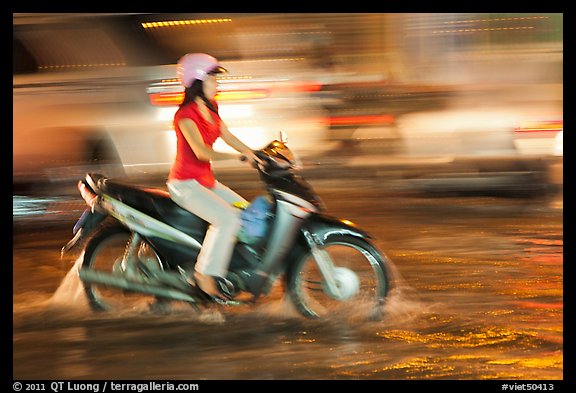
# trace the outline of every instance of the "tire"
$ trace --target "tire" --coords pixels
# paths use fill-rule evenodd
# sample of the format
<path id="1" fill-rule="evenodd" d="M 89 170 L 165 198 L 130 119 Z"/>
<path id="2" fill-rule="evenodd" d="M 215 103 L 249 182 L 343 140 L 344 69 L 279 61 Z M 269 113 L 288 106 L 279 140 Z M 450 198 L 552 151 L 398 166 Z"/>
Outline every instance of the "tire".
<path id="1" fill-rule="evenodd" d="M 87 242 L 81 268 L 111 274 L 114 266 L 119 264 L 126 249 L 132 233 L 127 228 L 117 225 L 102 226 L 99 231 Z M 107 287 L 100 284 L 82 281 L 90 307 L 95 311 L 124 311 L 128 310 L 135 311 L 146 309 L 155 297 L 151 295 L 127 291 L 119 288 Z M 158 257 L 151 248 L 147 247 L 146 252 L 160 263 Z"/>
<path id="2" fill-rule="evenodd" d="M 300 254 L 290 269 L 287 276 L 287 289 L 289 296 L 299 313 L 308 318 L 315 319 L 330 317 L 358 318 L 372 320 L 378 320 L 382 318 L 384 303 L 389 290 L 389 277 L 386 267 L 388 259 L 366 240 L 347 235 L 340 235 L 329 238 L 321 249 L 328 252 L 336 268 L 346 273 L 345 276 L 357 276 L 356 290 L 351 292 L 348 298 L 339 300 L 327 293 L 324 280 L 309 250 Z"/>

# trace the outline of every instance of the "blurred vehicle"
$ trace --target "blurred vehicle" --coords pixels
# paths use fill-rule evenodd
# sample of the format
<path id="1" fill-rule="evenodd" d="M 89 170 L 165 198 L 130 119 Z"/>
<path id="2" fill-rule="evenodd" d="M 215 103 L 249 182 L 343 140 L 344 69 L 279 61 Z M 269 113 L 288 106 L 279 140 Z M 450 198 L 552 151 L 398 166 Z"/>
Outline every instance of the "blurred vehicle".
<path id="1" fill-rule="evenodd" d="M 557 133 L 557 134 L 554 139 L 554 148 L 553 155 L 556 156 L 563 156 L 563 129 Z"/>
<path id="2" fill-rule="evenodd" d="M 526 121 L 522 122 L 514 131 L 514 140 L 516 148 L 521 154 L 530 155 L 553 156 L 563 156 L 563 120 L 559 119 L 557 120 L 548 120 Z"/>
<path id="3" fill-rule="evenodd" d="M 560 190 L 563 186 L 563 119 L 537 119 L 539 120 L 523 121 L 514 131 L 514 140 L 515 146 L 519 154 L 523 157 L 541 158 L 545 164 L 547 174 L 546 179 L 553 192 Z"/>
<path id="4" fill-rule="evenodd" d="M 356 149 L 364 153 L 368 149 L 413 158 L 443 158 L 447 163 L 454 158 L 467 157 L 492 159 L 496 157 L 519 158 L 542 158 L 551 154 L 550 148 L 562 116 L 563 86 L 562 14 L 398 14 L 381 21 L 384 26 L 379 38 L 388 44 L 379 47 L 375 42 L 365 43 L 388 55 L 389 62 L 378 63 L 389 78 L 369 83 L 333 83 L 326 91 L 336 90 L 329 105 L 330 125 L 336 138 L 347 142 L 348 146 L 356 144 L 365 147 Z M 550 129 L 537 132 L 521 126 L 537 122 L 550 123 Z M 365 22 L 365 30 L 377 28 Z"/>
<path id="5" fill-rule="evenodd" d="M 398 119 L 396 123 L 404 139 L 406 153 L 413 156 L 437 156 L 454 157 L 461 156 L 494 157 L 498 156 L 543 158 L 554 154 L 555 137 L 563 127 L 562 115 L 559 110 L 547 103 L 539 103 L 525 106 L 499 105 L 495 97 L 496 104 L 456 105 L 437 111 L 423 111 L 407 114 Z"/>
<path id="6" fill-rule="evenodd" d="M 175 137 L 172 128 L 172 118 L 182 97 L 182 89 L 177 80 L 175 65 L 179 57 L 189 52 L 208 52 L 218 57 L 229 71 L 220 81 L 221 90 L 218 96 L 222 116 L 232 131 L 253 148 L 259 148 L 285 128 L 292 146 L 298 151 L 322 136 L 323 122 L 313 116 L 307 116 L 314 107 L 305 99 L 307 91 L 285 75 L 297 74 L 299 62 L 289 58 L 263 59 L 243 59 L 241 43 L 234 34 L 232 19 L 178 14 L 178 20 L 167 14 L 13 14 L 13 183 L 19 184 L 76 180 L 88 171 L 99 171 L 110 176 L 166 176 L 175 154 Z M 217 144 L 215 148 L 221 151 L 225 146 Z M 294 132 L 300 133 L 300 137 L 292 138 Z"/>
<path id="7" fill-rule="evenodd" d="M 79 179 L 86 171 L 99 171 L 111 176 L 165 176 L 176 152 L 171 119 L 182 97 L 182 89 L 175 77 L 175 64 L 181 55 L 191 52 L 211 53 L 230 71 L 220 78 L 219 104 L 222 116 L 233 133 L 257 150 L 284 129 L 292 148 L 301 157 L 350 164 L 350 158 L 376 163 L 392 155 L 410 159 L 434 158 L 450 164 L 454 158 L 548 157 L 562 114 L 562 14 L 387 14 L 383 13 L 157 14 L 13 14 L 13 184 L 43 181 L 53 182 Z M 550 130 L 532 131 L 528 122 L 549 122 Z M 227 162 L 215 162 L 215 167 L 227 167 Z M 223 144 L 216 143 L 216 150 L 227 150 Z M 508 164 L 496 169 L 506 173 Z"/>
<path id="8" fill-rule="evenodd" d="M 550 184 L 555 185 L 562 196 L 563 182 L 563 129 L 561 129 L 554 138 L 554 143 L 552 157 L 550 161 L 549 168 L 549 178 Z"/>

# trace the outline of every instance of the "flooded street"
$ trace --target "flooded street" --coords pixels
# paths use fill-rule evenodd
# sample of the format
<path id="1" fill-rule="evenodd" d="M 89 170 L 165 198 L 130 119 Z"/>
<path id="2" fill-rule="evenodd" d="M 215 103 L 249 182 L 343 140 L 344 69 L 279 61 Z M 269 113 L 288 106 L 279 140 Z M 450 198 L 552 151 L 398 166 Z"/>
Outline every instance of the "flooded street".
<path id="1" fill-rule="evenodd" d="M 238 380 L 298 379 L 451 380 L 563 380 L 563 233 L 562 208 L 551 208 L 547 201 L 526 198 L 401 196 L 378 187 L 341 189 L 321 185 L 318 190 L 332 215 L 351 220 L 372 234 L 376 245 L 391 258 L 394 285 L 385 308 L 385 319 L 378 322 L 358 321 L 352 308 L 348 315 L 334 315 L 320 322 L 301 318 L 280 295 L 262 301 L 253 307 L 215 308 L 198 315 L 192 308 L 175 304 L 170 315 L 154 315 L 146 306 L 125 314 L 95 314 L 87 308 L 77 277 L 69 273 L 75 259 L 60 259 L 60 247 L 69 240 L 73 221 L 15 226 L 13 244 L 13 380 L 33 379 Z"/>
<path id="2" fill-rule="evenodd" d="M 482 393 L 524 390 L 575 391 L 576 366 L 567 356 L 575 350 L 573 315 L 570 256 L 564 263 L 563 158 L 564 69 L 563 10 L 519 12 L 299 12 L 163 12 L 159 13 L 13 12 L 12 178 L 13 214 L 12 272 L 5 275 L 12 285 L 12 393 L 66 393 L 41 381 L 71 381 L 93 393 L 153 390 L 210 390 L 210 383 L 232 384 L 232 389 L 211 389 L 222 393 L 252 392 L 246 381 L 297 391 L 289 382 L 396 382 L 482 381 L 493 386 Z M 188 179 L 211 185 L 213 170 L 216 179 L 250 201 L 268 191 L 274 198 L 258 200 L 275 211 L 252 208 L 240 216 L 257 224 L 236 233 L 245 244 L 235 249 L 229 275 L 242 305 L 204 304 L 198 288 L 187 286 L 205 228 L 199 216 L 229 223 L 220 233 L 225 241 L 235 222 L 223 205 L 192 217 L 174 206 L 166 194 L 129 186 L 166 188 L 169 177 L 177 188 L 196 189 L 198 201 L 208 197 L 199 184 L 175 182 Z M 133 229 L 113 228 L 93 239 L 82 258 L 81 247 L 62 257 L 61 250 L 97 225 L 116 220 Z M 175 379 L 188 389 L 149 388 L 146 381 L 169 382 Z M 409 393 L 386 385 L 384 389 L 348 389 L 347 393 Z M 88 205 L 100 214 L 86 214 L 78 226 L 87 229 L 73 241 L 73 228 Z M 125 389 L 88 381 L 143 381 Z M 122 311 L 95 312 L 103 303 L 129 305 Z M 217 256 L 204 273 L 221 272 Z M 447 393 L 440 388 L 426 386 L 417 393 Z M 249 294 L 269 293 L 252 305 Z M 179 301 L 151 304 L 155 297 Z M 273 285 L 266 279 L 287 271 Z M 327 217 L 313 216 L 325 204 Z M 312 393 L 333 392 L 312 386 Z M 227 249 L 213 243 L 227 257 Z"/>

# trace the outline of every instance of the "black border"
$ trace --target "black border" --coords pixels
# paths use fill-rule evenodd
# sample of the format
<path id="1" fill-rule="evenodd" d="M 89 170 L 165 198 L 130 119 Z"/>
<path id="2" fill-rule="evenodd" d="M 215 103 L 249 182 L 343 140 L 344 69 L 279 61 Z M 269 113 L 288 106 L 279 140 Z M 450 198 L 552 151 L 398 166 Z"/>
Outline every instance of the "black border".
<path id="1" fill-rule="evenodd" d="M 258 388 L 263 390 L 279 387 L 293 389 L 302 387 L 311 388 L 345 388 L 358 389 L 374 387 L 389 389 L 418 389 L 418 391 L 452 389 L 459 392 L 463 389 L 480 387 L 487 392 L 493 391 L 501 392 L 503 383 L 515 384 L 530 383 L 554 383 L 556 392 L 573 390 L 576 385 L 576 370 L 574 356 L 576 345 L 574 338 L 575 327 L 573 282 L 575 265 L 573 223 L 571 219 L 571 211 L 576 200 L 572 186 L 571 166 L 572 154 L 564 154 L 565 161 L 564 168 L 564 199 L 568 201 L 564 206 L 564 231 L 569 235 L 565 236 L 564 247 L 564 379 L 560 381 L 527 381 L 477 380 L 471 381 L 433 380 L 385 381 L 352 381 L 348 380 L 328 381 L 189 381 L 199 384 L 202 392 L 208 389 L 228 387 L 235 389 Z M 494 12 L 559 12 L 564 14 L 565 24 L 564 45 L 569 47 L 564 56 L 565 97 L 566 108 L 574 108 L 573 96 L 575 87 L 574 74 L 575 66 L 572 54 L 572 41 L 576 35 L 574 31 L 574 17 L 571 4 L 565 1 L 527 2 L 512 2 L 486 1 L 453 4 L 428 1 L 418 2 L 359 2 L 327 3 L 315 2 L 306 4 L 294 2 L 273 4 L 273 2 L 255 3 L 237 2 L 226 4 L 219 2 L 190 3 L 174 2 L 163 7 L 155 7 L 150 4 L 133 8 L 164 8 L 160 12 L 177 12 L 193 8 L 195 12 L 358 12 Z M 87 12 L 81 2 L 73 6 L 68 3 L 25 1 L 13 6 L 10 13 L 5 12 L 5 25 L 9 25 L 12 12 Z M 4 302 L 12 298 L 12 264 L 4 260 L 2 277 L 7 281 L 2 287 L 2 298 Z M 575 132 L 573 109 L 564 114 L 564 121 L 568 130 L 564 145 L 569 146 L 576 146 L 573 142 Z M 13 392 L 13 360 L 11 355 L 3 364 L 2 370 L 3 380 L 9 384 L 8 389 Z M 104 2 L 90 2 L 90 7 L 97 8 L 99 12 L 125 12 L 134 7 L 124 6 L 124 10 L 118 9 L 118 1 L 115 7 L 106 6 Z M 2 305 L 2 309 L 5 314 L 4 323 L 13 322 L 12 307 Z M 9 352 L 4 349 L 13 348 L 12 337 L 7 335 L 1 352 L 7 357 Z M 7 97 L 9 76 L 2 77 L 3 91 Z M 11 154 L 7 141 L 2 147 L 7 151 L 1 156 L 7 161 Z M 2 174 L 6 174 L 12 164 L 7 162 L 2 164 Z M 5 127 L 9 129 L 10 112 L 3 116 Z M 8 236 L 2 236 L 3 249 L 8 249 Z M 7 193 L 3 193 L 3 200 L 8 207 L 10 197 Z M 102 381 L 83 381 L 88 382 L 102 383 Z M 138 384 L 145 381 L 131 381 Z M 4 103 L 9 102 L 6 96 Z M 4 106 L 8 113 L 8 106 Z M 572 152 L 570 147 L 566 151 Z M 185 381 L 172 381 L 178 383 Z"/>

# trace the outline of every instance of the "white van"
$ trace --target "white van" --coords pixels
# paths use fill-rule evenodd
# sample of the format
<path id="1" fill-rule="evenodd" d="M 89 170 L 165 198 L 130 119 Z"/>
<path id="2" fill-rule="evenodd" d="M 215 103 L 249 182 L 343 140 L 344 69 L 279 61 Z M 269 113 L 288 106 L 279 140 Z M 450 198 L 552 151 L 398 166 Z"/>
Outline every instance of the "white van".
<path id="1" fill-rule="evenodd" d="M 253 148 L 260 148 L 284 130 L 291 147 L 301 157 L 333 156 L 337 161 L 346 155 L 352 160 L 375 163 L 393 154 L 405 158 L 453 160 L 458 157 L 546 157 L 551 154 L 554 138 L 563 127 L 561 66 L 563 57 L 561 15 L 515 16 L 448 14 L 273 14 L 13 14 L 13 183 L 78 179 L 89 169 L 113 175 L 166 177 L 176 151 L 171 121 L 183 91 L 175 78 L 175 63 L 185 52 L 207 52 L 219 58 L 230 73 L 222 75 L 218 99 L 222 117 L 235 134 Z M 455 23 L 474 23 L 476 34 L 442 28 Z M 514 34 L 513 24 L 528 22 L 535 24 L 529 36 Z M 461 33 L 471 40 L 455 40 L 452 34 Z M 498 24 L 494 29 L 484 28 L 489 21 Z M 219 142 L 214 148 L 222 150 L 227 148 Z"/>
<path id="2" fill-rule="evenodd" d="M 230 72 L 221 77 L 219 98 L 221 115 L 233 132 L 254 149 L 261 147 L 284 131 L 290 137 L 297 132 L 301 137 L 290 138 L 292 147 L 298 150 L 312 145 L 317 138 L 322 138 L 323 125 L 299 78 L 303 69 L 302 59 L 275 54 L 264 59 L 246 59 L 242 52 L 243 41 L 236 32 L 239 24 L 249 24 L 248 16 L 236 18 L 178 14 L 13 14 L 13 171 L 14 183 L 68 181 L 78 179 L 88 170 L 98 170 L 111 176 L 167 175 L 175 153 L 175 137 L 172 127 L 172 118 L 181 97 L 182 90 L 176 79 L 176 61 L 187 52 L 206 52 L 218 57 Z M 227 149 L 223 144 L 217 144 L 216 149 Z"/>

